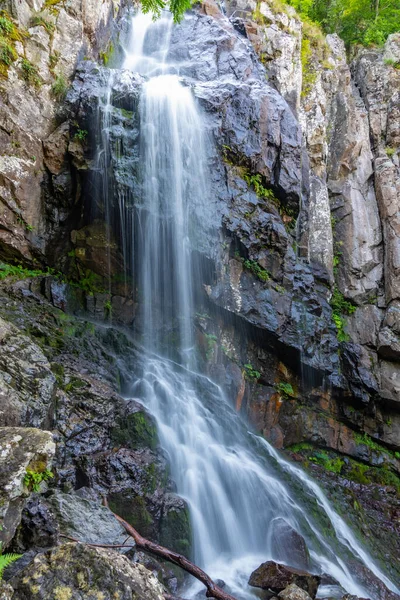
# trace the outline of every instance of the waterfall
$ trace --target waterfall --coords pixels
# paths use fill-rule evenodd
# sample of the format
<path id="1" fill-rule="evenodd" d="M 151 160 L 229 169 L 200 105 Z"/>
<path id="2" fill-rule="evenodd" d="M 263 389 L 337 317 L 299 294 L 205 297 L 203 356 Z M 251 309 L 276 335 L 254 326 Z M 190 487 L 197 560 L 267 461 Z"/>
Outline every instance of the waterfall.
<path id="1" fill-rule="evenodd" d="M 173 21 L 166 14 L 157 22 L 139 13 L 133 20 L 131 46 L 127 51 L 123 67 L 145 76 L 139 107 L 140 125 L 140 197 L 135 208 L 134 224 L 129 230 L 135 237 L 135 275 L 140 297 L 140 317 L 143 346 L 136 380 L 130 395 L 143 404 L 156 419 L 161 445 L 167 454 L 177 491 L 189 504 L 193 533 L 193 560 L 213 577 L 223 579 L 238 598 L 254 598 L 247 582 L 250 572 L 262 562 L 271 559 L 297 566 L 293 548 L 276 544 L 276 533 L 282 527 L 296 531 L 305 539 L 311 558 L 311 569 L 333 576 L 347 592 L 363 597 L 372 595 L 355 577 L 350 566 L 352 560 L 364 564 L 393 591 L 398 591 L 368 555 L 344 521 L 333 509 L 318 486 L 298 468 L 285 461 L 267 442 L 250 433 L 218 386 L 197 370 L 193 349 L 193 276 L 190 251 L 191 227 L 191 203 L 194 199 L 206 205 L 208 196 L 206 177 L 207 156 L 201 114 L 190 89 L 179 79 L 179 65 L 167 63 Z M 186 594 L 193 595 L 200 589 L 195 582 Z"/>

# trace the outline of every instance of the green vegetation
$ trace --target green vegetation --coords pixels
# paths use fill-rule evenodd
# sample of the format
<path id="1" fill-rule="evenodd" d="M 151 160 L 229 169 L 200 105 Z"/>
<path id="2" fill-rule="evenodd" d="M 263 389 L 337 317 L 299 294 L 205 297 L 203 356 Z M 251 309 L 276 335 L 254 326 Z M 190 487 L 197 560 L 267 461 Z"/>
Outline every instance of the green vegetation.
<path id="1" fill-rule="evenodd" d="M 123 418 L 117 419 L 116 427 L 111 430 L 111 437 L 115 445 L 119 447 L 134 449 L 145 447 L 150 448 L 154 450 L 157 446 L 158 442 L 158 438 L 156 428 L 150 418 L 144 412 L 138 411 Z"/>
<path id="2" fill-rule="evenodd" d="M 175 23 L 180 22 L 186 10 L 190 9 L 192 5 L 192 0 L 170 0 L 168 3 L 164 0 L 141 0 L 141 6 L 143 13 L 152 13 L 155 19 L 160 17 L 162 10 L 168 7 L 172 14 Z"/>
<path id="3" fill-rule="evenodd" d="M 58 74 L 60 75 L 57 75 L 51 89 L 52 95 L 58 100 L 63 100 L 65 97 L 68 89 L 68 85 L 66 80 L 62 74 Z"/>
<path id="4" fill-rule="evenodd" d="M 23 556 L 20 554 L 11 553 L 3 554 L 1 552 L 1 543 L 0 546 L 0 580 L 2 580 L 4 571 L 5 569 L 20 558 Z"/>
<path id="5" fill-rule="evenodd" d="M 252 175 L 248 174 L 250 173 L 245 173 L 243 178 L 249 186 L 252 186 L 257 196 L 261 198 L 265 198 L 273 201 L 277 200 L 272 190 L 265 188 L 262 184 L 262 177 L 260 174 Z"/>
<path id="6" fill-rule="evenodd" d="M 386 152 L 387 156 L 391 158 L 395 153 L 396 151 L 396 149 L 392 147 L 386 147 Z"/>
<path id="7" fill-rule="evenodd" d="M 366 46 L 377 45 L 383 45 L 389 34 L 399 31 L 400 15 L 400 5 L 398 0 L 387 0 L 383 3 L 378 0 L 287 0 L 295 8 L 303 19 L 314 21 L 327 33 L 337 33 L 345 42 L 348 47 L 355 44 L 361 44 Z"/>
<path id="8" fill-rule="evenodd" d="M 250 364 L 245 364 L 244 367 L 244 374 L 245 378 L 249 381 L 256 382 L 261 377 L 261 373 L 257 370 L 253 368 L 254 367 Z"/>
<path id="9" fill-rule="evenodd" d="M 49 271 L 44 271 L 36 269 L 28 269 L 23 267 L 19 265 L 13 265 L 2 263 L 0 263 L 0 281 L 8 277 L 14 277 L 20 279 L 50 275 L 52 273 Z"/>
<path id="10" fill-rule="evenodd" d="M 293 398 L 295 397 L 295 393 L 291 384 L 286 382 L 280 382 L 275 384 L 275 388 L 279 394 L 285 398 Z"/>
<path id="11" fill-rule="evenodd" d="M 37 67 L 30 62 L 30 61 L 25 58 L 23 58 L 21 62 L 21 66 L 22 76 L 25 81 L 30 85 L 36 88 L 38 88 L 42 85 L 42 81 L 39 75 Z"/>
<path id="12" fill-rule="evenodd" d="M 32 17 L 31 22 L 31 26 L 41 26 L 50 34 L 54 33 L 55 27 L 54 23 L 45 18 L 45 16 L 40 12 L 38 12 Z"/>
<path id="13" fill-rule="evenodd" d="M 107 300 L 104 305 L 104 309 L 106 316 L 107 317 L 111 317 L 112 313 L 112 305 L 111 300 Z"/>
<path id="14" fill-rule="evenodd" d="M 335 285 L 330 303 L 332 310 L 332 318 L 336 326 L 337 330 L 337 337 L 339 342 L 343 342 L 348 341 L 349 338 L 345 331 L 345 322 L 344 315 L 349 315 L 353 314 L 356 310 L 356 306 L 350 302 L 344 299 L 343 295 Z"/>
<path id="15" fill-rule="evenodd" d="M 47 481 L 55 476 L 53 474 L 48 468 L 42 471 L 35 471 L 28 468 L 23 481 L 25 486 L 31 491 L 36 492 L 40 491 L 40 486 L 43 481 Z"/>
<path id="16" fill-rule="evenodd" d="M 252 272 L 259 280 L 263 282 L 267 282 L 270 278 L 270 274 L 264 269 L 255 261 L 247 260 L 243 260 L 243 264 L 244 268 Z"/>
<path id="17" fill-rule="evenodd" d="M 100 58 L 105 66 L 108 66 L 113 56 L 114 52 L 114 47 L 112 43 L 113 42 L 110 42 L 105 52 L 100 52 Z"/>
<path id="18" fill-rule="evenodd" d="M 384 59 L 384 63 L 388 66 L 391 66 L 396 69 L 400 69 L 400 61 L 396 61 L 393 59 Z"/>
<path id="19" fill-rule="evenodd" d="M 217 342 L 217 337 L 214 335 L 205 333 L 204 336 L 205 336 L 206 346 L 206 357 L 208 361 L 212 358 Z"/>
<path id="20" fill-rule="evenodd" d="M 6 11 L 0 11 L 0 76 L 7 77 L 9 66 L 18 59 L 18 55 L 15 49 L 15 41 L 22 41 L 25 34 L 20 31 Z"/>
<path id="21" fill-rule="evenodd" d="M 74 135 L 75 139 L 83 143 L 85 142 L 88 134 L 88 132 L 87 130 L 78 128 Z"/>

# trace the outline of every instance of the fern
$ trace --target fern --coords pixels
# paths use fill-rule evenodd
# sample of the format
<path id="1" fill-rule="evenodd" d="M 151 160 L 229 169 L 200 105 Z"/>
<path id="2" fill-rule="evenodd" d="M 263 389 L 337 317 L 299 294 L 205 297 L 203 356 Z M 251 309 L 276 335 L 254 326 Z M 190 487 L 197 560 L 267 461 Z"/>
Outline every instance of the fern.
<path id="1" fill-rule="evenodd" d="M 7 553 L 9 554 L 4 554 L 0 555 L 0 580 L 2 579 L 5 568 L 7 567 L 23 556 L 20 554 Z"/>

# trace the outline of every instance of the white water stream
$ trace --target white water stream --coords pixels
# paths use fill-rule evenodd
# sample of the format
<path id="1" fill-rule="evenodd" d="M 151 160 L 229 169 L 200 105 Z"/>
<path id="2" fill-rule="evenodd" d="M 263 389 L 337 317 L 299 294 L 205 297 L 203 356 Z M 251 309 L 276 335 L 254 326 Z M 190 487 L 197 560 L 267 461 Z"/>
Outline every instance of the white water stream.
<path id="1" fill-rule="evenodd" d="M 331 575 L 350 593 L 363 597 L 372 596 L 356 579 L 349 564 L 353 560 L 363 563 L 392 590 L 397 590 L 370 557 L 340 516 L 334 511 L 318 486 L 302 470 L 286 461 L 265 441 L 249 433 L 218 387 L 206 377 L 197 373 L 191 350 L 195 346 L 192 338 L 193 296 L 189 243 L 190 229 L 190 201 L 195 197 L 205 203 L 207 199 L 205 142 L 202 131 L 201 116 L 190 89 L 179 80 L 179 65 L 168 64 L 168 52 L 173 21 L 166 15 L 153 24 L 150 16 L 139 14 L 133 19 L 131 41 L 123 67 L 146 76 L 140 103 L 140 153 L 142 168 L 142 198 L 136 217 L 138 285 L 141 297 L 144 349 L 140 377 L 133 386 L 132 395 L 146 406 L 156 419 L 161 444 L 167 453 L 178 493 L 189 503 L 193 532 L 193 560 L 215 578 L 223 579 L 235 596 L 242 598 L 253 597 L 247 581 L 251 571 L 264 561 L 273 559 L 290 564 L 296 563 L 294 549 L 276 544 L 276 532 L 291 528 L 303 536 L 309 549 L 313 568 Z M 181 366 L 172 361 L 172 346 L 179 351 Z M 202 587 L 194 583 L 188 593 L 192 595 Z"/>

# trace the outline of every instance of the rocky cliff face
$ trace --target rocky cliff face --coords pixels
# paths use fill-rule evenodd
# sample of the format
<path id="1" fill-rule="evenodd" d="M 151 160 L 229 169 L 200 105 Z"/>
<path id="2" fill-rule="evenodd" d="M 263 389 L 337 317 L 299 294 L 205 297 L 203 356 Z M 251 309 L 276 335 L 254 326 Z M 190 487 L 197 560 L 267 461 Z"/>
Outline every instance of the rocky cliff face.
<path id="1" fill-rule="evenodd" d="M 194 260 L 200 272 L 196 325 L 198 348 L 205 370 L 228 391 L 239 412 L 276 447 L 288 449 L 321 479 L 346 514 L 358 502 L 357 521 L 371 537 L 378 513 L 382 535 L 375 543 L 384 561 L 399 552 L 397 490 L 400 486 L 400 225 L 400 71 L 392 65 L 400 63 L 400 37 L 393 34 L 382 50 L 362 50 L 349 63 L 342 41 L 334 35 L 325 37 L 300 21 L 293 9 L 282 10 L 273 2 L 231 0 L 224 15 L 212 0 L 204 0 L 172 34 L 171 56 L 201 106 L 205 129 L 210 140 L 208 206 L 193 206 Z M 116 193 L 110 201 L 116 212 L 121 196 L 134 208 L 138 195 L 137 164 L 138 100 L 143 79 L 105 67 L 111 51 L 120 52 L 119 32 L 123 39 L 125 6 L 114 2 L 27 2 L 1 4 L 13 29 L 7 42 L 11 49 L 9 64 L 1 63 L 0 126 L 0 259 L 6 263 L 21 262 L 35 278 L 18 283 L 18 269 L 0 285 L 0 411 L 1 426 L 46 428 L 55 431 L 57 483 L 74 496 L 77 489 L 94 489 L 93 502 L 105 492 L 116 510 L 135 521 L 143 534 L 163 540 L 177 539 L 182 552 L 191 544 L 185 503 L 174 495 L 151 420 L 137 403 L 126 404 L 119 395 L 134 368 L 135 351 L 130 338 L 118 330 L 91 325 L 87 317 L 142 328 L 135 310 L 141 295 L 124 281 L 124 251 L 118 225 L 107 227 L 104 200 L 93 191 L 98 171 L 96 158 L 106 85 L 112 76 L 110 172 Z M 22 518 L 28 531 L 34 519 L 50 510 L 46 505 L 28 506 Z M 13 541 L 19 550 L 54 545 L 22 537 Z M 34 265 L 63 272 L 57 277 L 31 272 Z M 25 580 L 14 580 L 19 597 L 29 597 Z M 104 555 L 89 558 L 103 565 Z M 40 559 L 41 564 L 53 559 L 49 553 Z M 71 550 L 72 563 L 80 557 Z M 83 320 L 66 313 L 85 315 Z"/>

